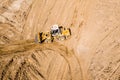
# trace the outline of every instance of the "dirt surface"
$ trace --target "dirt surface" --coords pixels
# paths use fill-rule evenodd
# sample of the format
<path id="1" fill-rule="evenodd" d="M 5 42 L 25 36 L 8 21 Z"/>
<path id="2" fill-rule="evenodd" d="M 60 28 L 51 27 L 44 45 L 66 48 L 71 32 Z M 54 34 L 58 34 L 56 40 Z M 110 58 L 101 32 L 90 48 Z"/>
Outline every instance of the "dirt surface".
<path id="1" fill-rule="evenodd" d="M 0 68 L 1 66 L 0 75 L 1 80 L 17 80 L 15 79 L 22 80 L 120 80 L 120 23 L 120 0 L 63 0 L 4 0 L 0 0 L 1 5 L 0 6 Z M 58 24 L 67 27 L 71 28 L 72 36 L 68 40 L 57 42 L 50 44 L 35 44 L 33 40 L 35 36 L 35 34 L 41 31 L 49 31 L 52 24 Z"/>
<path id="2" fill-rule="evenodd" d="M 67 48 L 62 45 L 56 44 L 58 43 L 46 44 L 41 44 L 43 45 L 38 44 L 34 44 L 34 43 L 35 42 L 27 40 L 29 41 L 23 41 L 7 45 L 4 45 L 0 46 L 0 53 L 1 51 L 0 58 L 0 79 L 3 80 L 82 80 L 82 76 L 81 69 L 78 59 L 75 55 L 73 51 L 69 51 Z"/>

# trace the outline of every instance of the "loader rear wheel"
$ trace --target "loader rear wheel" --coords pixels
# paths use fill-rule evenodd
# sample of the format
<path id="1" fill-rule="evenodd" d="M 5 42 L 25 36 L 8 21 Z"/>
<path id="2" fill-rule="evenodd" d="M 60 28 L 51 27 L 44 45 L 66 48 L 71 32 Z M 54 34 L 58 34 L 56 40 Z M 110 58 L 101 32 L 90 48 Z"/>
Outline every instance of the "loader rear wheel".
<path id="1" fill-rule="evenodd" d="M 71 36 L 71 30 L 72 29 L 68 28 L 70 34 Z"/>

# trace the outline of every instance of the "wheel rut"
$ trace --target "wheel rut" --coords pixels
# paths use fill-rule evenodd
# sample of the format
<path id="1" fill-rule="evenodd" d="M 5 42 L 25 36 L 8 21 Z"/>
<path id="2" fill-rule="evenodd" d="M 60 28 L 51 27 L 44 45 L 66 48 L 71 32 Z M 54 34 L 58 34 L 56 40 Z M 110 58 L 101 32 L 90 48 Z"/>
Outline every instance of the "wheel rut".
<path id="1" fill-rule="evenodd" d="M 9 45 L 8 47 L 12 45 L 12 46 L 16 46 L 10 49 L 9 48 L 5 48 L 8 46 L 3 46 L 1 51 L 5 54 L 3 55 L 1 52 L 0 56 L 2 56 L 0 60 L 1 61 L 5 62 L 5 63 L 1 65 L 6 65 L 4 66 L 0 66 L 2 70 L 0 70 L 1 71 L 2 71 L 0 75 L 1 79 L 2 80 L 8 79 L 11 80 L 82 80 L 81 71 L 80 66 L 79 63 L 74 55 L 75 55 L 74 52 L 68 50 L 65 46 L 58 44 L 54 43 L 50 44 L 33 44 L 32 41 L 26 41 L 29 43 L 24 44 L 24 40 L 23 42 L 10 44 Z M 16 52 L 16 49 L 19 49 L 19 52 Z M 3 49 L 9 49 L 4 51 Z M 21 47 L 23 48 L 18 48 Z M 26 49 L 28 50 L 23 50 Z M 75 67 L 78 66 L 79 66 L 79 67 Z M 34 46 L 34 50 L 33 48 Z M 11 56 L 11 60 L 10 58 Z M 77 72 L 77 76 L 76 74 Z"/>

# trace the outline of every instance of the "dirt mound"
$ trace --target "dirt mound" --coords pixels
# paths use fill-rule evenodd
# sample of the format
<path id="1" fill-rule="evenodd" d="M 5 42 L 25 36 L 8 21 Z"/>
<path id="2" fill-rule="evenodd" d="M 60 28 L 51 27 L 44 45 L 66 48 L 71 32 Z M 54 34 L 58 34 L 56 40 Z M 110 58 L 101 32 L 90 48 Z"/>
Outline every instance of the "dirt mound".
<path id="1" fill-rule="evenodd" d="M 22 41 L 17 43 L 6 45 L 2 45 L 2 47 L 0 47 L 0 79 L 3 80 L 39 80 L 83 80 L 82 77 L 81 69 L 80 64 L 78 60 L 73 51 L 68 50 L 67 48 L 63 46 L 56 43 L 50 44 L 45 44 L 39 45 L 41 44 L 35 44 L 31 41 Z"/>

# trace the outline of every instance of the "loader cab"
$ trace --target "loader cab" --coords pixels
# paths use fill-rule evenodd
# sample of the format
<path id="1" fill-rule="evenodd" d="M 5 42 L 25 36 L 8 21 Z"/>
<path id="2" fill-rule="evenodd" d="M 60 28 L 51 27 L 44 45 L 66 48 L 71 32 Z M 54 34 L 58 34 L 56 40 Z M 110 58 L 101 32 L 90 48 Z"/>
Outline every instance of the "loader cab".
<path id="1" fill-rule="evenodd" d="M 60 32 L 59 26 L 57 25 L 53 25 L 51 28 L 51 35 L 53 36 L 57 36 Z"/>

